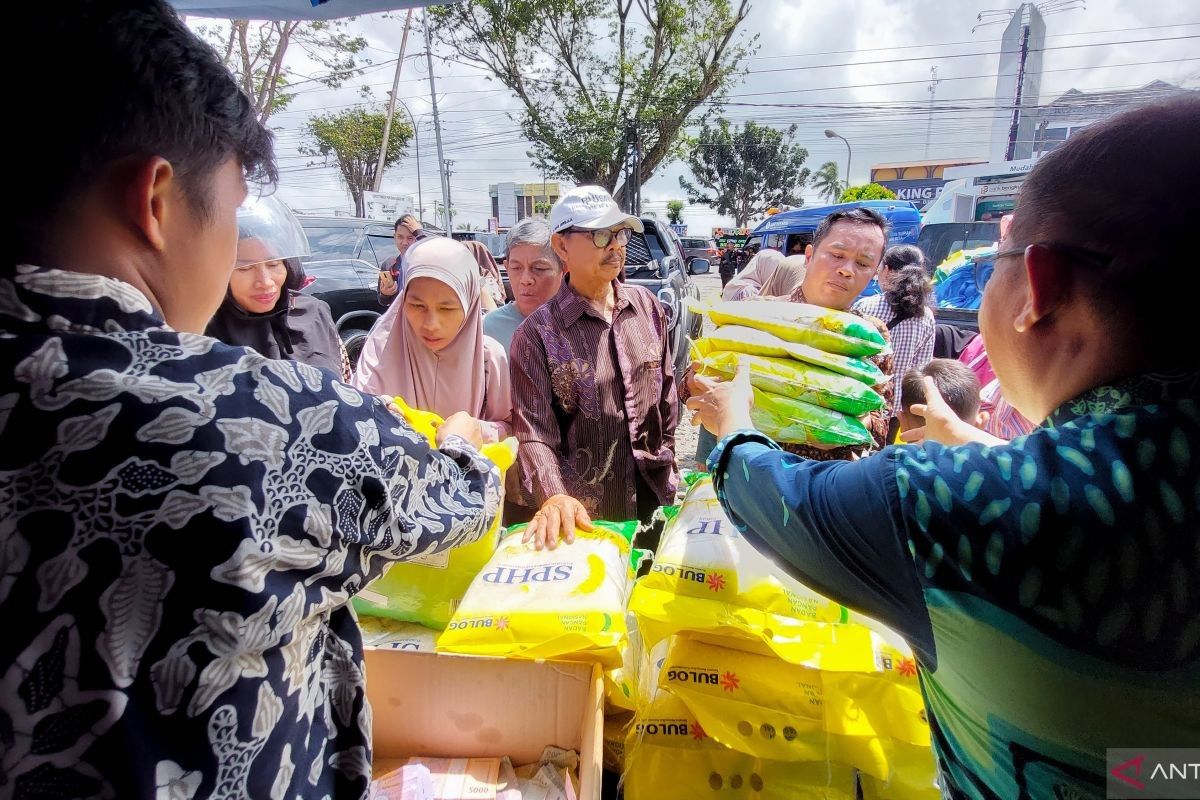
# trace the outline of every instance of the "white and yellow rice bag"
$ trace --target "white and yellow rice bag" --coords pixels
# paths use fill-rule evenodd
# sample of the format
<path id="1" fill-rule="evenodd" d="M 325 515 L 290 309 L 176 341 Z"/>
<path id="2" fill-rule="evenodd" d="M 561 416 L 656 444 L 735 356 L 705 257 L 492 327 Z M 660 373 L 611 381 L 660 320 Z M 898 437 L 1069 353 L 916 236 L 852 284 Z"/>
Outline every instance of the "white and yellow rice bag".
<path id="1" fill-rule="evenodd" d="M 739 325 L 765 331 L 786 341 L 807 345 L 828 353 L 857 357 L 872 356 L 885 351 L 887 343 L 876 326 L 862 317 L 849 313 L 810 304 L 785 301 L 755 300 L 715 302 L 707 306 L 693 302 L 694 309 L 707 316 L 717 325 Z"/>
<path id="2" fill-rule="evenodd" d="M 574 543 L 540 551 L 522 541 L 523 526 L 513 527 L 470 586 L 437 644 L 439 652 L 533 659 L 556 659 L 599 662 L 608 670 L 622 666 L 621 649 L 627 640 L 626 605 L 633 573 L 630 563 L 631 540 L 637 522 L 618 523 L 597 522 L 592 531 L 576 530 Z"/>

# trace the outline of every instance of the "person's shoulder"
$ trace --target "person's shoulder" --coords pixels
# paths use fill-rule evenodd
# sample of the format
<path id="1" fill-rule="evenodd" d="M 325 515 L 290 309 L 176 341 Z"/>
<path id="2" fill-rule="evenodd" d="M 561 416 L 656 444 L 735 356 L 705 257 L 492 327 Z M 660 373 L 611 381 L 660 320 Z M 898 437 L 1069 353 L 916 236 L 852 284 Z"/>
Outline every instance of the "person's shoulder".
<path id="1" fill-rule="evenodd" d="M 501 342 L 495 338 L 485 333 L 483 337 L 483 345 L 485 354 L 490 362 L 501 364 L 507 366 L 509 359 L 508 353 Z"/>

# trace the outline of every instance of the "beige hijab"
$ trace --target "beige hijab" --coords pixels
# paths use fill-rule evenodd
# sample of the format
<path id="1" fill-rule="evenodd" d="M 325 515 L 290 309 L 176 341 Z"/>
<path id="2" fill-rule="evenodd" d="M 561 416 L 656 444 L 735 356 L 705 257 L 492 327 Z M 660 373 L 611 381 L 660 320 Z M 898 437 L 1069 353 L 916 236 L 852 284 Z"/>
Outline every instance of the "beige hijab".
<path id="1" fill-rule="evenodd" d="M 501 345 L 483 334 L 480 301 L 479 265 L 465 246 L 446 237 L 432 237 L 412 245 L 404 256 L 404 284 L 397 299 L 374 326 L 365 344 L 351 385 L 369 394 L 401 396 L 408 405 L 446 417 L 463 411 L 485 421 L 504 421 L 510 419 L 512 406 L 507 358 Z M 465 312 L 464 323 L 453 340 L 440 352 L 431 351 L 412 330 L 403 311 L 406 291 L 413 280 L 424 277 L 436 279 L 453 289 Z"/>
<path id="2" fill-rule="evenodd" d="M 801 285 L 806 274 L 806 258 L 802 255 L 793 255 L 782 260 L 767 281 L 763 283 L 760 295 L 766 297 L 781 296 L 790 294 Z"/>

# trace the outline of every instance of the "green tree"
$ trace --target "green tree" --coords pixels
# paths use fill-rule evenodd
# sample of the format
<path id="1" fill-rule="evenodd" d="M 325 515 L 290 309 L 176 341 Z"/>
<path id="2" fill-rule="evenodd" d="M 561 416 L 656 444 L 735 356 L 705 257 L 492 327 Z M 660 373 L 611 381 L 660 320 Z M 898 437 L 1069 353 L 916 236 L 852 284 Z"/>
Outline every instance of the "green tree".
<path id="1" fill-rule="evenodd" d="M 771 207 L 803 204 L 799 193 L 809 179 L 810 171 L 803 166 L 808 155 L 807 150 L 793 143 L 797 126 L 793 125 L 785 131 L 759 125 L 750 120 L 740 129 L 732 128 L 727 120 L 719 119 L 715 127 L 704 124 L 698 137 L 689 143 L 687 162 L 695 178 L 695 185 L 682 176 L 679 181 L 690 201 L 711 206 L 719 213 L 733 216 L 738 227 L 744 227 L 750 218 L 764 213 Z"/>
<path id="2" fill-rule="evenodd" d="M 843 203 L 867 200 L 884 200 L 897 198 L 896 193 L 877 183 L 845 188 L 838 201 Z"/>
<path id="3" fill-rule="evenodd" d="M 453 219 L 457 214 L 456 209 L 450 205 L 448 216 L 443 203 L 439 200 L 434 200 L 435 212 L 435 217 L 440 223 L 445 225 L 445 230 L 448 236 L 453 229 Z"/>
<path id="4" fill-rule="evenodd" d="M 366 213 L 362 192 L 370 190 L 374 183 L 386 115 L 357 108 L 311 118 L 304 128 L 311 142 L 298 148 L 302 154 L 312 157 L 322 157 L 327 165 L 331 158 L 335 161 L 342 178 L 354 201 L 356 215 L 361 217 Z M 391 129 L 384 165 L 385 169 L 399 160 L 414 133 L 410 125 L 394 118 Z"/>
<path id="5" fill-rule="evenodd" d="M 827 161 L 813 174 L 813 187 L 818 191 L 818 196 L 828 203 L 834 203 L 846 187 L 843 185 L 836 162 Z"/>
<path id="6" fill-rule="evenodd" d="M 197 26 L 196 30 L 217 52 L 254 105 L 260 122 L 265 123 L 272 114 L 287 107 L 297 94 L 288 88 L 294 83 L 314 83 L 337 89 L 348 79 L 361 71 L 360 54 L 367 44 L 366 39 L 346 33 L 345 28 L 354 17 L 329 21 L 267 21 L 231 20 Z M 298 76 L 285 66 L 286 56 L 293 44 L 326 71 L 316 76 Z M 361 58 L 368 65 L 369 59 Z"/>
<path id="7" fill-rule="evenodd" d="M 667 202 L 667 212 L 670 223 L 678 225 L 683 223 L 682 215 L 685 205 L 683 201 L 675 199 Z"/>
<path id="8" fill-rule="evenodd" d="M 552 204 L 547 201 L 536 201 L 534 204 L 534 213 L 540 215 L 548 215 L 552 209 Z"/>
<path id="9" fill-rule="evenodd" d="M 664 162 L 677 156 L 680 133 L 690 116 L 706 102 L 720 101 L 755 42 L 737 34 L 749 11 L 749 0 L 579 0 L 468 0 L 429 8 L 437 36 L 464 61 L 487 70 L 514 93 L 521 106 L 520 123 L 525 136 L 535 144 L 529 156 L 543 173 L 582 184 L 601 184 L 623 203 L 627 188 L 621 183 L 634 133 L 640 155 L 639 182 L 644 184 Z"/>

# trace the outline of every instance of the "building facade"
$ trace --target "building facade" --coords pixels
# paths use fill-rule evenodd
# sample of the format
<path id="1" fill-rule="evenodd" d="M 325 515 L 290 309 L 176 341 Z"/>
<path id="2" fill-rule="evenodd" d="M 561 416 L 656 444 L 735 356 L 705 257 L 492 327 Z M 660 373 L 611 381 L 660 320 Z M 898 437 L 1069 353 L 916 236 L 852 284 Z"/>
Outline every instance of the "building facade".
<path id="1" fill-rule="evenodd" d="M 872 183 L 877 183 L 895 192 L 900 200 L 910 201 L 920 207 L 934 199 L 945 184 L 944 170 L 948 168 L 984 163 L 985 159 L 979 158 L 950 158 L 932 160 L 882 164 L 872 166 L 870 175 Z"/>

